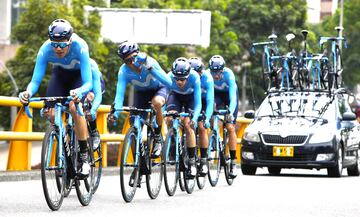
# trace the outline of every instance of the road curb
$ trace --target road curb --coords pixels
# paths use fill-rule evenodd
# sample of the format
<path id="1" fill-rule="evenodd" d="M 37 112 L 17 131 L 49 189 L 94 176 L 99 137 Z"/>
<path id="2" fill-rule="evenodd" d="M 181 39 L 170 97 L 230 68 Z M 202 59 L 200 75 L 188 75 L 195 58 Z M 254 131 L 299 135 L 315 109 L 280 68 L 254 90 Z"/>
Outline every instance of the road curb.
<path id="1" fill-rule="evenodd" d="M 41 179 L 41 171 L 39 170 L 33 170 L 31 171 L 1 171 L 0 174 L 0 182 L 20 181 L 39 180 Z M 102 175 L 105 176 L 110 176 L 119 175 L 119 167 L 107 167 L 102 169 Z"/>

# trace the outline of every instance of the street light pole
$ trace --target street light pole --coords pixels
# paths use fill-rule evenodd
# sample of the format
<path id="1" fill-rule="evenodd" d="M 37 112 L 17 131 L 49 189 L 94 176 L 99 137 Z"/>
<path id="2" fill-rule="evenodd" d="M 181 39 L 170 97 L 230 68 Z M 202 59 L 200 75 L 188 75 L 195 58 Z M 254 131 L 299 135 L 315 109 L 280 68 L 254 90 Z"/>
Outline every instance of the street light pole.
<path id="1" fill-rule="evenodd" d="M 339 26 L 342 27 L 343 27 L 343 12 L 344 14 L 343 7 L 343 0 L 340 0 L 340 11 Z M 343 33 L 341 32 L 343 32 L 343 28 L 341 28 L 339 32 L 339 37 L 342 37 Z M 342 43 L 341 39 L 339 45 L 341 51 L 342 48 Z"/>

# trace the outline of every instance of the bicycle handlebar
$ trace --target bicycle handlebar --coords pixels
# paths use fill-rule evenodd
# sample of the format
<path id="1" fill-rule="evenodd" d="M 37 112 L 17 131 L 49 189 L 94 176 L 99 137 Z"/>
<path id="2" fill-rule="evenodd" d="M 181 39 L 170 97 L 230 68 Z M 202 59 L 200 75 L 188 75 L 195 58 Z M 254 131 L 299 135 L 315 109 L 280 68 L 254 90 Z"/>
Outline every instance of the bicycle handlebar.
<path id="1" fill-rule="evenodd" d="M 125 106 L 120 109 L 114 109 L 114 112 L 120 111 L 119 112 L 123 111 L 134 112 L 139 112 L 143 113 L 150 112 L 153 110 L 151 109 L 141 109 L 134 107 L 131 106 L 127 107 L 129 106 Z"/>
<path id="2" fill-rule="evenodd" d="M 320 47 L 325 43 L 330 41 L 332 42 L 337 41 L 335 42 L 342 41 L 344 42 L 344 47 L 347 48 L 347 42 L 346 38 L 342 37 L 320 37 L 319 43 L 319 47 Z"/>
<path id="3" fill-rule="evenodd" d="M 276 44 L 276 42 L 274 41 L 269 41 L 267 42 L 260 42 L 252 43 L 251 50 L 252 53 L 255 53 L 256 51 L 255 47 L 256 48 L 258 46 L 263 46 L 272 44 Z"/>
<path id="4" fill-rule="evenodd" d="M 191 115 L 190 113 L 182 112 L 180 112 L 180 113 L 176 111 L 174 112 L 170 111 L 170 112 L 165 111 L 163 114 L 164 117 L 171 117 L 175 118 L 180 117 L 190 117 Z"/>
<path id="5" fill-rule="evenodd" d="M 34 117 L 32 115 L 29 108 L 29 104 L 32 102 L 44 101 L 49 102 L 61 102 L 62 100 L 66 100 L 67 102 L 72 100 L 74 98 L 71 96 L 60 96 L 56 97 L 38 97 L 30 98 L 28 103 L 23 105 L 27 116 L 31 119 Z M 77 112 L 80 116 L 84 116 L 82 109 L 78 106 L 79 102 L 75 102 L 75 104 Z"/>

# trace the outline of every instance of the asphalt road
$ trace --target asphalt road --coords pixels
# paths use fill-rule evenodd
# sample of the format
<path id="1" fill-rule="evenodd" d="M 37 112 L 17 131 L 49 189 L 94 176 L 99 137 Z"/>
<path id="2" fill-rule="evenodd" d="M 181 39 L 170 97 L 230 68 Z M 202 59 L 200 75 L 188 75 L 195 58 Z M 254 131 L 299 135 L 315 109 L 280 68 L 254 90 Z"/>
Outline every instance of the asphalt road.
<path id="1" fill-rule="evenodd" d="M 217 187 L 213 188 L 208 183 L 202 191 L 197 189 L 190 195 L 178 190 L 173 197 L 167 196 L 165 189 L 162 189 L 158 198 L 154 200 L 149 199 L 145 184 L 137 191 L 134 200 L 130 203 L 125 203 L 122 198 L 119 183 L 119 176 L 104 176 L 96 193 L 89 207 L 82 207 L 78 201 L 74 189 L 69 197 L 65 199 L 59 211 L 53 212 L 48 208 L 43 195 L 41 181 L 37 180 L 8 182 L 0 182 L 0 217 L 21 216 L 72 216 L 76 217 L 87 216 L 186 216 L 237 216 L 250 217 L 254 216 L 261 217 L 319 217 L 360 217 L 360 186 L 360 177 L 347 177 L 345 170 L 343 178 L 328 178 L 325 170 L 320 171 L 312 170 L 283 170 L 281 176 L 271 176 L 267 174 L 267 170 L 259 170 L 256 176 L 247 176 L 239 175 L 231 186 L 227 185 L 222 174 Z"/>

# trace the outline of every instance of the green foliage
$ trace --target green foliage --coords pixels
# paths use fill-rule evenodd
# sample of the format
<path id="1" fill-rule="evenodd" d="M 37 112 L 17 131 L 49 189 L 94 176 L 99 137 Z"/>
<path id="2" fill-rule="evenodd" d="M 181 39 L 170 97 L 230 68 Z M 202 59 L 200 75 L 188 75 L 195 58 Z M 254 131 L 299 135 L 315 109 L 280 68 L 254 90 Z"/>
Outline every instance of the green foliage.
<path id="1" fill-rule="evenodd" d="M 306 0 L 295 0 L 291 1 L 285 0 L 263 0 L 259 1 L 245 0 L 139 0 L 111 0 L 111 7 L 126 8 L 189 9 L 199 9 L 211 11 L 211 33 L 210 46 L 206 48 L 191 46 L 173 46 L 141 45 L 141 50 L 147 53 L 158 61 L 165 71 L 169 71 L 174 60 L 180 56 L 188 57 L 199 56 L 203 58 L 205 65 L 212 55 L 219 54 L 225 58 L 228 67 L 233 69 L 239 82 L 243 72 L 234 71 L 234 65 L 240 65 L 244 61 L 243 57 L 249 50 L 251 42 L 265 40 L 273 32 L 278 34 L 280 44 L 285 44 L 284 36 L 289 32 L 295 32 L 301 42 L 300 31 L 305 26 Z M 7 63 L 8 68 L 12 71 L 21 91 L 24 90 L 31 79 L 35 62 L 35 58 L 40 46 L 47 38 L 47 27 L 55 18 L 64 18 L 70 21 L 76 33 L 88 43 L 90 50 L 90 55 L 98 63 L 106 83 L 106 90 L 103 100 L 103 104 L 111 104 L 114 99 L 114 93 L 116 92 L 117 74 L 119 68 L 122 63 L 116 55 L 117 45 L 109 41 L 99 42 L 101 21 L 96 12 L 84 14 L 83 5 L 99 6 L 103 7 L 105 3 L 101 0 L 73 0 L 71 9 L 59 1 L 37 0 L 28 0 L 20 19 L 12 33 L 12 40 L 18 42 L 22 45 L 17 52 L 16 57 Z M 252 66 L 248 71 L 254 87 L 256 101 L 259 102 L 263 96 L 263 90 L 259 87 L 262 76 L 260 60 L 259 56 L 251 56 Z M 6 95 L 10 92 L 11 88 L 7 78 L 0 75 L 0 95 Z M 39 95 L 44 95 L 50 74 L 49 69 L 40 87 Z M 356 10 L 353 15 L 356 16 Z"/>
<path id="2" fill-rule="evenodd" d="M 360 82 L 360 56 L 359 52 L 360 48 L 360 41 L 358 40 L 360 36 L 360 1 L 356 0 L 348 0 L 344 2 L 344 15 L 343 24 L 344 30 L 343 35 L 347 38 L 348 44 L 348 48 L 342 48 L 342 57 L 344 69 L 342 76 L 343 75 L 344 82 L 348 87 L 353 88 Z M 318 25 L 312 26 L 312 30 L 316 33 L 318 37 L 323 36 L 337 36 L 337 32 L 334 28 L 339 25 L 340 13 L 339 9 L 334 16 L 330 16 L 325 19 L 322 23 Z M 330 49 L 328 46 L 328 50 Z"/>

